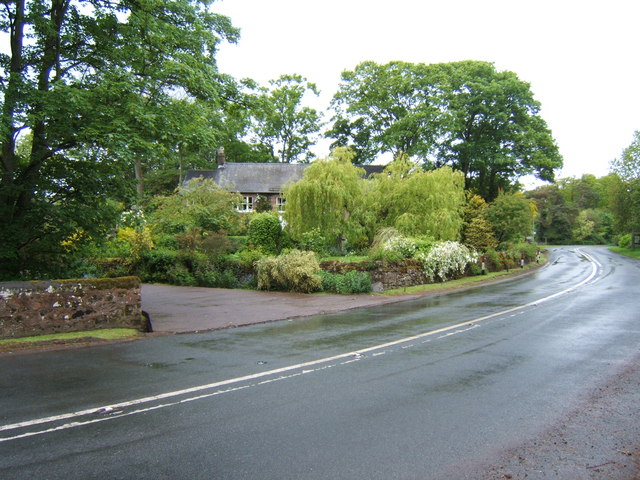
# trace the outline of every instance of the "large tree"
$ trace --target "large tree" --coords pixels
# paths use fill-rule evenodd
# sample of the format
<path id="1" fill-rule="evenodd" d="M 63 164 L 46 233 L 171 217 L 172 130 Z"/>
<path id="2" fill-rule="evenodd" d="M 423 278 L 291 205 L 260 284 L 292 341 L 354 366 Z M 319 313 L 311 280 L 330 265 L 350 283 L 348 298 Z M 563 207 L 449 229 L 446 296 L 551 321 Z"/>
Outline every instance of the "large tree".
<path id="1" fill-rule="evenodd" d="M 617 179 L 611 185 L 612 190 L 611 207 L 614 214 L 617 231 L 621 234 L 640 231 L 640 131 L 635 131 L 633 140 L 630 145 L 623 151 L 621 156 L 614 160 L 611 164 L 611 169 Z"/>
<path id="2" fill-rule="evenodd" d="M 363 179 L 364 171 L 352 164 L 353 154 L 345 149 L 338 148 L 334 150 L 329 158 L 315 160 L 304 172 L 303 178 L 285 188 L 286 208 L 284 215 L 287 230 L 294 240 L 301 240 L 304 234 L 317 229 L 329 243 L 339 247 L 344 239 L 355 244 L 364 233 L 362 217 L 364 204 Z"/>
<path id="3" fill-rule="evenodd" d="M 439 240 L 459 240 L 463 223 L 463 211 L 465 204 L 464 179 L 462 174 L 447 167 L 431 171 L 425 171 L 417 166 L 405 155 L 401 155 L 386 167 L 384 173 L 375 175 L 368 193 L 368 203 L 367 210 L 373 217 L 376 230 L 380 227 L 393 227 L 406 236 L 427 236 Z"/>
<path id="4" fill-rule="evenodd" d="M 163 141 L 176 127 L 173 107 L 177 92 L 215 104 L 224 94 L 220 86 L 225 81 L 217 72 L 214 55 L 219 41 L 235 41 L 238 33 L 226 17 L 211 13 L 207 8 L 211 1 L 177 0 L 18 0 L 1 2 L 0 30 L 9 37 L 10 53 L 0 56 L 2 116 L 0 122 L 0 212 L 4 225 L 0 237 L 0 277 L 15 277 L 29 265 L 30 275 L 38 274 L 37 262 L 47 265 L 46 259 L 59 253 L 61 241 L 79 230 L 89 235 L 104 227 L 104 206 L 111 187 L 120 186 L 128 171 L 135 169 L 138 180 L 142 180 L 146 159 L 180 145 Z M 18 139 L 26 132 L 32 134 L 28 149 L 17 150 Z"/>
<path id="5" fill-rule="evenodd" d="M 514 190 L 519 178 L 528 174 L 550 181 L 554 179 L 554 169 L 562 167 L 562 160 L 550 131 L 539 113 L 540 105 L 534 98 L 528 83 L 521 81 L 514 72 L 498 72 L 491 63 L 473 61 L 429 65 L 394 62 L 384 65 L 367 62 L 358 65 L 354 71 L 342 72 L 342 82 L 332 102 L 337 111 L 332 129 L 327 133 L 341 145 L 353 145 L 364 163 L 383 153 L 405 153 L 424 162 L 426 167 L 436 168 L 447 165 L 464 173 L 466 186 L 490 202 L 502 191 Z"/>
<path id="6" fill-rule="evenodd" d="M 254 141 L 268 156 L 270 161 L 289 163 L 297 161 L 309 161 L 312 155 L 308 148 L 316 143 L 316 136 L 321 127 L 321 116 L 318 111 L 304 104 L 306 94 L 319 95 L 316 85 L 299 75 L 283 75 L 277 79 L 270 81 L 270 88 L 262 88 L 255 102 L 252 114 L 254 120 L 253 131 Z"/>

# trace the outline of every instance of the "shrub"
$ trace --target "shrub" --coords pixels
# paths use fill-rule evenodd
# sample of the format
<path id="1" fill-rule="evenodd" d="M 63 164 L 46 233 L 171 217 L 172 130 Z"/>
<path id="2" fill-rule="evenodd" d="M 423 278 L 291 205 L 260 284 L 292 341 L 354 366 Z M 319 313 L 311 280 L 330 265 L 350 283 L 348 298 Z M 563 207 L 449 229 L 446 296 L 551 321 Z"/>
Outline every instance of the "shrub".
<path id="1" fill-rule="evenodd" d="M 622 236 L 621 236 L 618 242 L 618 246 L 621 248 L 627 248 L 627 249 L 631 248 L 632 242 L 632 238 L 631 234 L 626 234 Z"/>
<path id="2" fill-rule="evenodd" d="M 428 253 L 420 253 L 417 258 L 421 261 L 426 276 L 432 281 L 437 277 L 444 281 L 450 276 L 463 274 L 468 264 L 475 262 L 477 255 L 467 247 L 451 240 L 436 244 Z"/>
<path id="3" fill-rule="evenodd" d="M 416 248 L 415 243 L 394 228 L 386 227 L 379 230 L 376 234 L 373 241 L 370 252 L 370 256 L 374 259 L 378 260 L 397 261 L 406 258 L 411 258 L 416 252 Z"/>
<path id="4" fill-rule="evenodd" d="M 265 257 L 257 262 L 258 289 L 265 290 L 283 290 L 293 292 L 299 292 L 308 293 L 319 290 L 322 284 L 320 276 L 317 273 L 320 269 L 318 260 L 313 252 L 304 252 L 297 250 L 292 251 L 281 255 L 277 257 Z"/>
<path id="5" fill-rule="evenodd" d="M 142 281 L 149 282 L 170 282 L 170 276 L 169 272 L 178 262 L 178 255 L 176 251 L 165 249 L 154 249 L 144 254 L 141 260 L 140 269 L 140 276 Z"/>
<path id="6" fill-rule="evenodd" d="M 327 241 L 318 228 L 314 228 L 301 234 L 297 242 L 298 247 L 302 250 L 315 252 L 322 253 L 326 251 L 328 246 L 328 242 Z"/>
<path id="7" fill-rule="evenodd" d="M 367 293 L 371 291 L 372 285 L 371 275 L 366 272 L 351 271 L 344 274 L 334 274 L 327 272 L 321 272 L 320 274 L 322 278 L 322 289 L 327 292 L 342 294 L 350 294 Z"/>
<path id="8" fill-rule="evenodd" d="M 248 227 L 248 242 L 250 247 L 261 249 L 266 253 L 273 254 L 279 253 L 281 247 L 282 233 L 282 229 L 279 218 L 273 214 L 265 213 L 255 214 Z"/>

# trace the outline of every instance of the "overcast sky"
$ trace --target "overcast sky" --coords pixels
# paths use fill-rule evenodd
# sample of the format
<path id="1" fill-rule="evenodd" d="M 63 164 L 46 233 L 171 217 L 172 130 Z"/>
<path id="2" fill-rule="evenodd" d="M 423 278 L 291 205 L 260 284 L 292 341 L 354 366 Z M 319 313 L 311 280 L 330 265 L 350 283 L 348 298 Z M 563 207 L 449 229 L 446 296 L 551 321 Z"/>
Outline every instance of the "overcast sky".
<path id="1" fill-rule="evenodd" d="M 580 176 L 586 172 L 601 176 L 608 174 L 610 161 L 632 142 L 634 130 L 640 130 L 640 27 L 640 0 L 522 0 L 385 0 L 217 0 L 211 9 L 231 18 L 233 24 L 241 29 L 241 39 L 237 45 L 223 45 L 217 57 L 220 70 L 233 76 L 253 78 L 262 84 L 283 74 L 298 73 L 315 83 L 322 92 L 320 110 L 325 110 L 337 88 L 342 70 L 351 70 L 359 63 L 366 60 L 384 63 L 394 60 L 422 63 L 480 60 L 493 62 L 498 70 L 511 70 L 530 85 L 535 97 L 542 105 L 541 115 L 550 127 L 564 158 L 564 167 L 559 176 Z M 328 147 L 320 146 L 316 154 L 326 157 Z"/>

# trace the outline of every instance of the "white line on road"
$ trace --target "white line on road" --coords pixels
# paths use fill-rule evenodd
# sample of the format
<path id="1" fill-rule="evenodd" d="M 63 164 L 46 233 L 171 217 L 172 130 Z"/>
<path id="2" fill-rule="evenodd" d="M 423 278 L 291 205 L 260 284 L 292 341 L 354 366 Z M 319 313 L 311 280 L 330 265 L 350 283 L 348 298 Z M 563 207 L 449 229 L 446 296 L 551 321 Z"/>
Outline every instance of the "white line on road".
<path id="1" fill-rule="evenodd" d="M 10 431 L 74 419 L 116 411 L 126 408 L 210 390 L 217 390 L 208 394 L 202 394 L 189 398 L 119 414 L 82 421 L 75 421 L 54 427 L 46 428 L 31 432 L 0 438 L 0 443 L 21 438 L 57 431 L 153 410 L 246 388 L 251 385 L 219 390 L 222 387 L 264 378 L 297 370 L 303 370 L 302 375 L 328 367 L 314 368 L 308 368 L 349 358 L 349 362 L 363 358 L 365 354 L 383 350 L 402 344 L 441 334 L 451 335 L 464 332 L 476 328 L 478 323 L 501 316 L 510 314 L 542 303 L 570 292 L 592 281 L 595 277 L 601 265 L 593 258 L 578 249 L 576 251 L 591 262 L 592 270 L 588 277 L 576 284 L 561 291 L 522 305 L 474 319 L 434 330 L 354 351 L 275 369 L 165 393 L 157 395 L 144 397 L 114 404 L 25 421 L 0 426 L 0 431 Z M 287 375 L 275 380 L 298 375 Z"/>

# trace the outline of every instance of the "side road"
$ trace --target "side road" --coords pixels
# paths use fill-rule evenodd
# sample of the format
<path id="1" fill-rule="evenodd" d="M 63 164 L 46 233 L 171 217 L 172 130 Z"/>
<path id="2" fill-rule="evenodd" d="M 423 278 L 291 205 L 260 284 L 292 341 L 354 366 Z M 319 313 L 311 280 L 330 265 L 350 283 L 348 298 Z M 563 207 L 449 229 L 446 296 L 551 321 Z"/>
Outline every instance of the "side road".
<path id="1" fill-rule="evenodd" d="M 511 280 L 516 277 L 532 273 L 540 267 L 533 266 L 524 270 L 514 270 L 509 274 L 495 278 L 483 280 L 479 276 L 477 283 L 452 288 L 442 283 L 442 288 L 415 293 L 392 295 L 355 295 L 303 294 L 195 287 L 185 287 L 151 284 L 143 284 L 141 291 L 143 309 L 149 316 L 155 333 L 185 333 L 220 329 L 341 311 L 356 308 L 386 304 L 428 296 L 433 296 Z"/>

